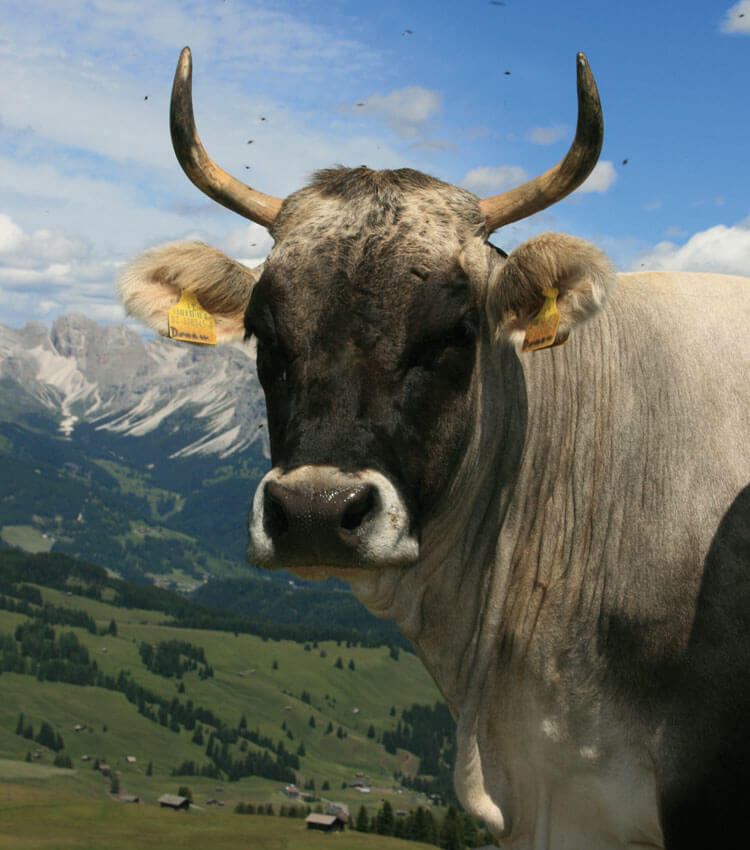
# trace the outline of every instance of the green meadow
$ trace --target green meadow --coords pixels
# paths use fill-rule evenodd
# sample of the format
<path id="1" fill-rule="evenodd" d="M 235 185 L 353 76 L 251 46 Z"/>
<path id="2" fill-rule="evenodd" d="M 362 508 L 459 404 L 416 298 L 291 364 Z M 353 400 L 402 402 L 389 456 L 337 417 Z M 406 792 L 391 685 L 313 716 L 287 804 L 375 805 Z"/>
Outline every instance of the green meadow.
<path id="1" fill-rule="evenodd" d="M 42 599 L 56 606 L 87 611 L 102 633 L 115 621 L 116 633 L 93 634 L 82 628 L 54 625 L 56 634 L 73 632 L 102 672 L 116 678 L 123 669 L 139 685 L 168 700 L 177 699 L 211 711 L 227 726 L 237 727 L 244 716 L 247 728 L 284 745 L 289 753 L 299 753 L 298 786 L 313 783 L 317 801 L 342 801 L 354 815 L 364 802 L 372 815 L 386 798 L 400 811 L 428 804 L 424 795 L 395 787 L 394 772 L 416 775 L 420 759 L 402 749 L 390 755 L 378 741 L 384 730 L 394 729 L 403 709 L 415 704 L 433 704 L 440 696 L 415 655 L 402 651 L 394 658 L 388 647 L 365 648 L 334 641 L 304 644 L 244 634 L 170 627 L 161 612 L 125 609 L 42 586 Z M 118 772 L 121 793 L 135 794 L 151 805 L 162 793 L 177 793 L 179 785 L 190 785 L 196 802 L 216 796 L 224 802 L 223 815 L 239 802 L 272 803 L 276 809 L 289 801 L 282 793 L 285 782 L 251 776 L 232 782 L 197 776 L 173 776 L 173 771 L 185 761 L 209 764 L 205 744 L 194 743 L 194 733 L 181 726 L 177 732 L 142 715 L 122 692 L 60 682 L 38 681 L 36 677 L 5 671 L 0 676 L 0 780 L 35 791 L 105 801 L 111 781 L 93 768 L 97 759 Z M 199 670 L 185 672 L 180 679 L 154 674 L 142 662 L 138 646 L 172 640 L 185 641 L 203 649 L 214 676 L 202 678 Z M 63 754 L 72 760 L 72 770 L 53 766 L 54 752 L 15 732 L 20 714 L 36 733 L 45 721 L 64 739 Z M 26 616 L 1 610 L 0 634 L 11 635 Z M 82 820 L 98 816 L 79 800 L 55 807 L 55 811 L 80 811 Z M 123 806 L 106 801 L 124 833 L 132 815 Z M 373 789 L 369 795 L 349 787 L 348 783 L 359 776 Z M 283 830 L 300 824 L 282 824 L 278 846 L 295 846 Z M 253 742 L 245 742 L 248 750 L 259 750 Z M 235 816 L 242 824 L 254 816 Z M 22 846 L 53 846 L 34 842 Z M 240 755 L 237 743 L 229 751 Z"/>
<path id="2" fill-rule="evenodd" d="M 124 804 L 112 799 L 90 800 L 38 787 L 22 786 L 0 781 L 0 846 L 5 850 L 130 850 L 134 848 L 157 848 L 163 850 L 204 850 L 208 847 L 219 847 L 224 850 L 326 850 L 336 847 L 352 850 L 395 850 L 400 847 L 427 850 L 433 846 L 348 830 L 344 833 L 325 834 L 307 830 L 303 820 L 268 816 L 239 816 L 229 811 L 194 807 L 187 813 L 161 809 L 157 804 Z"/>
<path id="3" fill-rule="evenodd" d="M 52 537 L 46 536 L 36 528 L 30 525 L 5 525 L 0 530 L 0 537 L 7 545 L 21 548 L 32 553 L 47 552 L 51 551 L 54 541 Z"/>

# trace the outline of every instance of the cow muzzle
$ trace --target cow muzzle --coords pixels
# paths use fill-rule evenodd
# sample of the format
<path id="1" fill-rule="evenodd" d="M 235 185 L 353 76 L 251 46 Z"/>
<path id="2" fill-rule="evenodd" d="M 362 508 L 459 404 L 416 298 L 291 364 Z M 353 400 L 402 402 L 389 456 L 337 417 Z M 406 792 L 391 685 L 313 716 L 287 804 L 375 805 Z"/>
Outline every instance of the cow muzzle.
<path id="1" fill-rule="evenodd" d="M 371 469 L 348 473 L 331 466 L 303 466 L 287 472 L 274 469 L 266 475 L 257 488 L 249 521 L 248 561 L 264 568 L 299 571 L 365 569 L 410 565 L 418 559 L 419 547 L 408 510 L 397 489 L 385 476 Z"/>

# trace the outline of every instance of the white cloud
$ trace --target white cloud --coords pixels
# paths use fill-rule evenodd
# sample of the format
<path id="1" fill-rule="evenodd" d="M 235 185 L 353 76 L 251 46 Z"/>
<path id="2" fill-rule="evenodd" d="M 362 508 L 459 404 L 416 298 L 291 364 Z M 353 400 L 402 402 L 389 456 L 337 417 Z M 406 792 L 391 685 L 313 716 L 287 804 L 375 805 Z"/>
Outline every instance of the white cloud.
<path id="1" fill-rule="evenodd" d="M 3 305 L 3 322 L 15 325 L 21 324 L 32 315 L 54 316 L 60 313 L 76 311 L 106 321 L 121 320 L 123 314 L 116 297 L 114 281 L 117 269 L 108 257 L 95 254 L 92 246 L 82 239 L 70 237 L 64 233 L 48 229 L 40 229 L 27 233 L 9 216 L 2 214 L 0 218 L 0 240 L 4 249 L 0 252 L 0 301 Z"/>
<path id="2" fill-rule="evenodd" d="M 350 114 L 374 115 L 383 118 L 393 131 L 403 138 L 411 139 L 423 135 L 427 121 L 441 111 L 441 99 L 437 93 L 420 86 L 409 86 L 384 95 L 374 94 L 352 107 L 346 107 L 343 111 Z"/>
<path id="3" fill-rule="evenodd" d="M 567 136 L 569 132 L 567 125 L 556 125 L 548 127 L 535 127 L 530 129 L 526 135 L 531 142 L 541 145 L 550 145 Z"/>
<path id="4" fill-rule="evenodd" d="M 644 210 L 650 212 L 655 211 L 659 209 L 663 206 L 663 202 L 659 200 L 655 200 L 644 205 Z"/>
<path id="5" fill-rule="evenodd" d="M 37 315 L 45 316 L 55 311 L 59 310 L 61 306 L 59 302 L 48 300 L 42 300 L 37 305 L 35 311 Z"/>
<path id="6" fill-rule="evenodd" d="M 750 34 L 750 0 L 741 0 L 729 9 L 728 9 L 720 25 L 720 30 L 725 33 L 732 34 L 736 33 L 745 34 Z"/>
<path id="7" fill-rule="evenodd" d="M 648 253 L 638 258 L 633 265 L 633 269 L 644 268 L 678 271 L 713 272 L 746 276 L 750 270 L 750 217 L 742 222 L 731 226 L 717 225 L 693 235 L 685 244 L 680 246 L 670 241 L 665 241 L 658 244 Z"/>
<path id="8" fill-rule="evenodd" d="M 514 166 L 485 166 L 473 169 L 466 173 L 460 182 L 460 185 L 477 195 L 483 197 L 497 194 L 526 182 L 529 178 L 523 168 Z"/>
<path id="9" fill-rule="evenodd" d="M 617 181 L 617 173 L 611 161 L 599 161 L 587 179 L 576 191 L 578 193 L 593 193 L 591 192 L 604 193 Z"/>
<path id="10" fill-rule="evenodd" d="M 14 223 L 10 217 L 4 214 L 0 214 L 0 254 L 13 252 L 18 249 L 23 240 L 23 231 Z"/>
<path id="11" fill-rule="evenodd" d="M 263 262 L 273 246 L 273 240 L 266 230 L 261 226 L 255 223 L 247 223 L 249 224 L 232 229 L 223 240 L 220 247 L 231 256 L 236 258 L 244 264 L 253 267 Z"/>

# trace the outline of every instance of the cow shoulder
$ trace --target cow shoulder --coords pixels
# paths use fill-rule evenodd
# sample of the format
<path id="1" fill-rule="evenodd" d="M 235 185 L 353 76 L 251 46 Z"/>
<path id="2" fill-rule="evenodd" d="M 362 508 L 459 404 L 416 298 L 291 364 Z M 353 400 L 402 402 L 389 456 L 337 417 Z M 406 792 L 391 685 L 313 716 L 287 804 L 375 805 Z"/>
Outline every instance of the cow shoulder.
<path id="1" fill-rule="evenodd" d="M 216 322 L 217 343 L 227 343 L 242 339 L 244 335 L 244 315 L 254 284 L 260 276 L 260 268 L 250 269 L 214 248 L 199 242 L 182 241 L 169 243 L 150 249 L 139 256 L 125 268 L 119 279 L 120 298 L 127 312 L 161 335 L 168 336 L 168 312 L 179 300 L 183 291 L 193 293 L 203 308 L 213 316 Z"/>
<path id="2" fill-rule="evenodd" d="M 615 273 L 611 263 L 604 253 L 590 243 L 568 235 L 556 233 L 545 233 L 528 240 L 513 250 L 502 265 L 497 268 L 490 282 L 488 297 L 490 316 L 498 339 L 520 342 L 530 319 L 538 312 L 544 301 L 543 290 L 555 287 L 558 291 L 557 304 L 561 318 L 558 334 L 566 335 L 577 325 L 586 320 L 603 308 L 615 282 Z"/>

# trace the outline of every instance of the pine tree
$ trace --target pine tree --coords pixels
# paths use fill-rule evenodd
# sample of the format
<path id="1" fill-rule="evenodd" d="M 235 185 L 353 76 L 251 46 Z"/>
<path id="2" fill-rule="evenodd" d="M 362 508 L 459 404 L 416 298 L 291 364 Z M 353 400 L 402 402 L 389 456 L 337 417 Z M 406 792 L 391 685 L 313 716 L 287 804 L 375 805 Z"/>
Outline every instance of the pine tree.
<path id="1" fill-rule="evenodd" d="M 15 731 L 15 735 L 22 735 L 24 730 L 24 717 L 23 713 L 20 713 L 18 719 Z"/>
<path id="2" fill-rule="evenodd" d="M 364 805 L 361 805 L 356 820 L 355 827 L 356 831 L 363 832 L 369 832 L 369 820 L 367 811 Z"/>
<path id="3" fill-rule="evenodd" d="M 395 830 L 395 816 L 390 802 L 386 800 L 378 812 L 376 820 L 376 832 L 381 835 L 393 835 Z"/>
<path id="4" fill-rule="evenodd" d="M 153 774 L 153 768 L 152 761 L 149 761 L 146 772 L 146 776 L 152 776 Z"/>
<path id="5" fill-rule="evenodd" d="M 455 806 L 450 806 L 443 820 L 440 832 L 441 846 L 448 850 L 465 850 L 465 844 L 463 838 L 463 833 L 462 824 L 460 820 Z"/>
<path id="6" fill-rule="evenodd" d="M 479 846 L 483 843 L 480 839 L 479 829 L 476 822 L 468 813 L 463 812 L 459 815 L 461 826 L 461 830 L 464 844 L 468 847 L 475 847 Z"/>
<path id="7" fill-rule="evenodd" d="M 50 724 L 45 721 L 40 728 L 39 732 L 35 738 L 36 742 L 43 746 L 53 750 L 58 750 L 62 749 L 62 738 L 58 735 L 56 735 Z"/>

